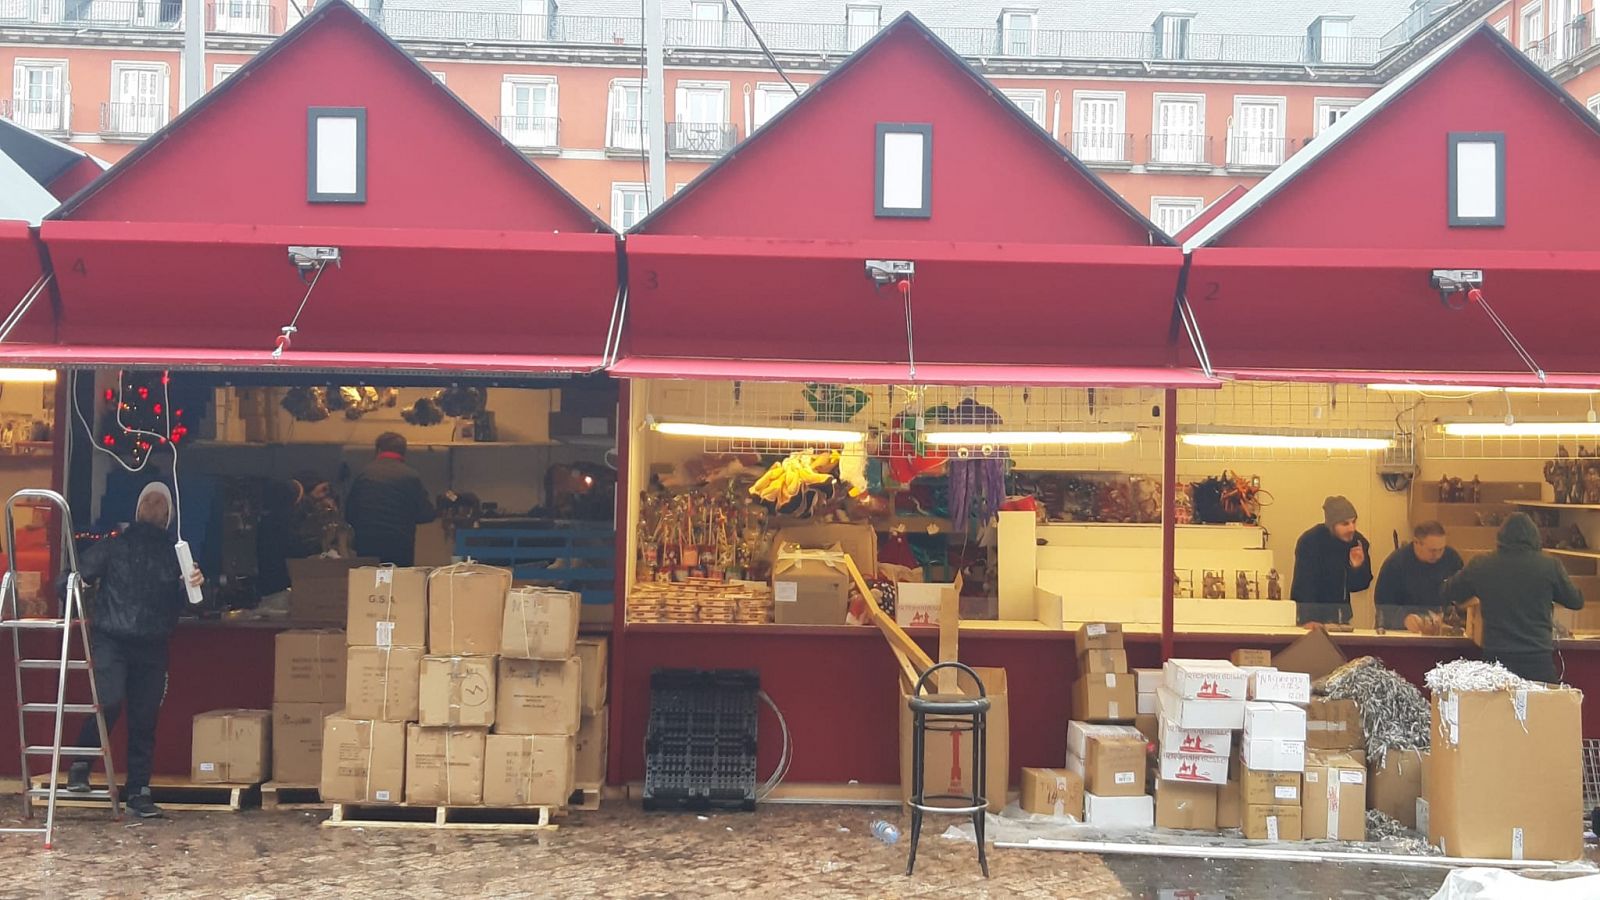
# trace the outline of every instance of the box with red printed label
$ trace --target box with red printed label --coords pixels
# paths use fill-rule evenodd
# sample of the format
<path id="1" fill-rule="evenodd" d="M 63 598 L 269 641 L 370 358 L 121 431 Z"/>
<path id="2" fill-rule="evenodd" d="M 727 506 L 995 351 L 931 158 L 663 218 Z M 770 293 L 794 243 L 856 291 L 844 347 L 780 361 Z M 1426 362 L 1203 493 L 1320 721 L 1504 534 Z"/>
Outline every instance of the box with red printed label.
<path id="1" fill-rule="evenodd" d="M 1163 685 L 1184 699 L 1244 701 L 1247 697 L 1249 680 L 1247 674 L 1229 662 L 1220 660 L 1171 659 L 1167 661 L 1164 667 Z"/>
<path id="2" fill-rule="evenodd" d="M 1160 747 L 1164 752 L 1188 754 L 1226 756 L 1230 755 L 1232 744 L 1232 731 L 1227 729 L 1185 729 L 1169 721 L 1161 720 Z"/>
<path id="3" fill-rule="evenodd" d="M 1227 755 L 1212 756 L 1164 751 L 1159 756 L 1159 777 L 1164 780 L 1221 785 L 1228 781 L 1228 770 L 1229 764 Z"/>
<path id="4" fill-rule="evenodd" d="M 1161 717 L 1181 728 L 1190 729 L 1236 729 L 1244 727 L 1244 700 L 1203 700 L 1182 698 L 1164 685 L 1158 692 L 1158 704 Z"/>

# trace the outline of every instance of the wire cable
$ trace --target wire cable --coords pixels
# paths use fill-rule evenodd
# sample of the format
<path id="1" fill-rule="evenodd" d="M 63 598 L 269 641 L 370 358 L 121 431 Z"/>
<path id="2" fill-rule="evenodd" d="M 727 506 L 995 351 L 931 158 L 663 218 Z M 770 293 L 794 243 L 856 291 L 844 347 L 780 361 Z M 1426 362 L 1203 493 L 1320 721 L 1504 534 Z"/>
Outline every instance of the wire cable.
<path id="1" fill-rule="evenodd" d="M 315 273 L 312 278 L 299 306 L 289 324 L 283 328 L 281 333 L 276 340 L 275 347 L 271 354 L 274 359 L 279 358 L 289 345 L 293 335 L 297 332 L 297 323 L 318 283 L 326 267 L 326 260 L 317 260 Z"/>
<path id="2" fill-rule="evenodd" d="M 789 78 L 758 32 L 739 0 L 729 0 L 770 65 L 790 89 L 795 97 L 800 97 L 800 90 Z"/>
<path id="3" fill-rule="evenodd" d="M 639 78 L 639 111 L 636 122 L 642 150 L 640 158 L 644 189 L 646 214 L 654 209 L 650 192 L 649 149 L 646 121 L 646 93 L 648 76 L 646 71 L 648 52 L 645 43 L 650 30 L 647 12 L 647 0 L 640 0 L 640 18 L 641 32 Z M 665 148 L 657 148 L 657 152 L 664 152 Z M 616 221 L 616 214 L 613 210 L 613 220 Z"/>
<path id="4" fill-rule="evenodd" d="M 1546 373 L 1538 364 L 1520 341 L 1489 304 L 1480 288 L 1472 288 L 1468 293 L 1468 299 L 1477 303 L 1522 361 L 1536 376 L 1541 383 L 1546 382 Z"/>
<path id="5" fill-rule="evenodd" d="M 772 711 L 778 720 L 783 738 L 783 747 L 779 762 L 770 777 L 756 793 L 756 802 L 763 802 L 782 782 L 788 773 L 792 760 L 792 744 L 791 735 L 785 718 L 768 693 L 761 689 L 757 695 Z"/>

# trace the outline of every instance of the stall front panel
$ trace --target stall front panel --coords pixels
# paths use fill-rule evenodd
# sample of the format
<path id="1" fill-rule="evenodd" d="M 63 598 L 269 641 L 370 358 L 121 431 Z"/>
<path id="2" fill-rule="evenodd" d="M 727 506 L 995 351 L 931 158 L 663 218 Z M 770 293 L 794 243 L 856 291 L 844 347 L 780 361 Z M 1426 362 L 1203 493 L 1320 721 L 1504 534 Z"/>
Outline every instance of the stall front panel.
<path id="1" fill-rule="evenodd" d="M 21 317 L 8 340 L 13 341 L 51 341 L 55 335 L 51 313 L 51 295 L 44 268 L 42 248 L 37 240 L 35 231 L 25 222 L 17 220 L 0 220 L 0 305 L 8 316 L 26 299 L 33 297 L 28 313 Z"/>

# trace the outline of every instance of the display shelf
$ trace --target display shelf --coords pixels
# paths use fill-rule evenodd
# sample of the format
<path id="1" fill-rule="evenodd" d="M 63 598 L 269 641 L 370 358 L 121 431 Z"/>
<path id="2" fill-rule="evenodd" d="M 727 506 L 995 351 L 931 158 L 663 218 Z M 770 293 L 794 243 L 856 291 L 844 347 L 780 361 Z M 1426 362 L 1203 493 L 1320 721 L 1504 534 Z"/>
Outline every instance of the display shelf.
<path id="1" fill-rule="evenodd" d="M 280 441 L 260 442 L 204 440 L 185 444 L 191 448 L 263 448 L 272 449 L 288 447 L 320 447 L 369 448 L 373 445 L 369 441 Z M 408 450 L 430 450 L 464 448 L 549 447 L 561 445 L 559 441 L 548 440 L 544 441 L 504 441 L 482 442 L 471 441 L 449 442 L 408 442 Z"/>
<path id="2" fill-rule="evenodd" d="M 1511 504 L 1520 507 L 1560 510 L 1600 511 L 1600 504 L 1579 504 L 1557 503 L 1549 501 L 1519 500 L 1511 500 Z"/>
<path id="3" fill-rule="evenodd" d="M 882 633 L 871 625 L 786 625 L 773 623 L 761 624 L 721 624 L 631 623 L 625 625 L 627 633 L 687 635 L 760 635 L 794 637 L 862 637 L 882 640 Z M 1039 622 L 967 620 L 961 623 L 961 633 L 977 637 L 1064 640 L 1071 640 L 1074 632 L 1053 629 Z M 902 629 L 915 638 L 938 639 L 937 627 L 913 626 Z"/>

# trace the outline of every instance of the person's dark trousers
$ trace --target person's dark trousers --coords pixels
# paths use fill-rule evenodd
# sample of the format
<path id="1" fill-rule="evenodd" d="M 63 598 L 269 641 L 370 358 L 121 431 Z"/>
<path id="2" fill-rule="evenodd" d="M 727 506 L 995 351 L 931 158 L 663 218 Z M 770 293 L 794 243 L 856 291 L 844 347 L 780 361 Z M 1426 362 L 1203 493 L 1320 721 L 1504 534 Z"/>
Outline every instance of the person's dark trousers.
<path id="1" fill-rule="evenodd" d="M 1487 661 L 1500 663 L 1513 673 L 1527 680 L 1549 683 L 1557 683 L 1559 679 L 1552 652 L 1548 651 L 1509 652 L 1485 651 L 1484 657 Z"/>
<path id="2" fill-rule="evenodd" d="M 128 750 L 125 782 L 126 794 L 132 794 L 149 785 L 152 772 L 157 720 L 167 685 L 168 639 L 137 639 L 116 637 L 92 630 L 91 639 L 96 684 L 109 733 L 125 706 L 128 719 Z M 91 715 L 83 723 L 76 744 L 83 747 L 99 747 L 99 731 Z"/>

